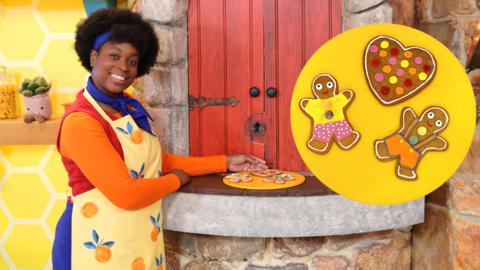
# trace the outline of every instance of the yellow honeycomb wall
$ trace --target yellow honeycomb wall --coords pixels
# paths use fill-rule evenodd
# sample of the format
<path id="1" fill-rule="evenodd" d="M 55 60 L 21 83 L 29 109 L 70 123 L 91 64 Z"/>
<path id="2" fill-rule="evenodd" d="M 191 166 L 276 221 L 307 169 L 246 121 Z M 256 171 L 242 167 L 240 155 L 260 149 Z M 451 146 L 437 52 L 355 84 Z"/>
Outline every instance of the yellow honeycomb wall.
<path id="1" fill-rule="evenodd" d="M 0 269 L 52 269 L 51 260 L 51 249 L 56 223 L 64 208 L 68 190 L 67 176 L 54 145 L 25 146 L 21 145 L 8 146 L 2 145 L 0 149 Z M 81 0 L 58 1 L 54 0 L 0 0 L 0 65 L 6 65 L 8 73 L 15 75 L 17 84 L 26 77 L 30 78 L 39 75 L 46 77 L 52 84 L 51 96 L 54 114 L 59 115 L 64 111 L 61 104 L 73 100 L 76 92 L 82 87 L 88 74 L 78 62 L 73 46 L 75 27 L 79 20 L 86 17 L 83 5 Z M 23 100 L 19 96 L 19 103 L 23 112 Z"/>

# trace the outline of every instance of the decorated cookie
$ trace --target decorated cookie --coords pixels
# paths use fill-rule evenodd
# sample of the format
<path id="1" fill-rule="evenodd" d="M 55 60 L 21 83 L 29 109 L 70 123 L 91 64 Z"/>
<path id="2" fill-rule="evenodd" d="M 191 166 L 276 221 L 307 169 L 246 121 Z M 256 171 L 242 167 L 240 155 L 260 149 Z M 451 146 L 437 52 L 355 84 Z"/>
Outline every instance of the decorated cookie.
<path id="1" fill-rule="evenodd" d="M 351 103 L 354 97 L 354 92 L 350 90 L 344 90 L 339 92 L 337 88 L 337 83 L 334 77 L 328 74 L 321 74 L 314 78 L 312 85 L 312 90 L 315 98 L 303 98 L 300 102 L 300 107 L 313 121 L 311 137 L 307 143 L 309 149 L 317 153 L 323 154 L 328 152 L 333 141 L 337 143 L 339 147 L 345 150 L 349 149 L 357 143 L 361 135 L 352 128 L 345 115 L 345 111 Z"/>
<path id="2" fill-rule="evenodd" d="M 419 118 L 416 115 L 411 108 L 407 107 L 402 111 L 401 124 L 399 131 L 381 140 L 375 141 L 375 153 L 378 159 L 383 160 L 388 160 L 397 159 L 396 174 L 399 177 L 406 180 L 413 180 L 417 178 L 416 169 L 420 161 L 427 151 L 444 151 L 448 144 L 446 140 L 438 135 L 448 125 L 449 119 L 447 112 L 443 108 L 437 107 L 430 107 L 425 110 Z"/>
<path id="3" fill-rule="evenodd" d="M 281 170 L 275 169 L 265 169 L 263 170 L 256 170 L 249 172 L 253 175 L 261 177 L 269 177 L 274 175 L 281 174 L 282 172 Z"/>
<path id="4" fill-rule="evenodd" d="M 409 47 L 405 48 L 398 40 L 388 36 L 378 36 L 369 42 L 366 48 L 364 58 L 364 68 L 366 76 L 370 89 L 378 100 L 385 105 L 393 105 L 404 101 L 414 96 L 424 89 L 432 80 L 436 71 L 436 64 L 433 55 L 428 51 L 419 47 Z"/>

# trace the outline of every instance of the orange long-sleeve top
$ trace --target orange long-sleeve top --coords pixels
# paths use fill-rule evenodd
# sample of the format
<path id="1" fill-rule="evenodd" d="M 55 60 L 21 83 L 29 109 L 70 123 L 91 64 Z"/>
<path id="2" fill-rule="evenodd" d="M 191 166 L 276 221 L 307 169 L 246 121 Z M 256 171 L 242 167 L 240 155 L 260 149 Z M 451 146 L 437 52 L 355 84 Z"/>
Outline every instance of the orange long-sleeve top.
<path id="1" fill-rule="evenodd" d="M 218 156 L 198 157 L 180 156 L 166 153 L 162 153 L 162 170 L 163 176 L 156 178 L 151 178 L 140 181 L 131 178 L 127 167 L 119 153 L 114 148 L 100 123 L 85 112 L 73 112 L 64 118 L 59 143 L 59 150 L 62 155 L 74 161 L 88 180 L 116 206 L 125 209 L 137 209 L 145 207 L 159 200 L 180 187 L 180 179 L 174 174 L 168 173 L 173 169 L 181 169 L 191 176 L 226 171 L 226 156 L 222 155 Z M 121 114 L 108 114 L 113 119 L 119 118 Z"/>

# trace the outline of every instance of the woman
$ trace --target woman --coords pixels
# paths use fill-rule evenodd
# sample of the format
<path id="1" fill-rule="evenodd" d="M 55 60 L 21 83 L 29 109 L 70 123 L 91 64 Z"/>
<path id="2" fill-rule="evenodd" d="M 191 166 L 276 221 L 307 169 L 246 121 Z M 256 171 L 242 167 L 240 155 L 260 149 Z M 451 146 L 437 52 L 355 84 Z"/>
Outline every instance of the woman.
<path id="1" fill-rule="evenodd" d="M 54 269 L 156 269 L 165 262 L 162 229 L 161 199 L 190 181 L 189 176 L 218 172 L 246 170 L 250 168 L 266 169 L 265 161 L 252 156 L 244 155 L 197 157 L 185 157 L 162 153 L 159 143 L 152 131 L 148 119 L 153 120 L 139 102 L 122 92 L 133 83 L 134 79 L 147 73 L 154 64 L 158 50 L 158 43 L 152 27 L 137 14 L 126 10 L 104 9 L 94 13 L 77 26 L 75 49 L 82 64 L 91 74 L 85 89 L 79 92 L 76 100 L 63 117 L 58 135 L 57 146 L 68 174 L 73 196 L 69 198 L 66 208 L 57 225 L 52 258 Z"/>

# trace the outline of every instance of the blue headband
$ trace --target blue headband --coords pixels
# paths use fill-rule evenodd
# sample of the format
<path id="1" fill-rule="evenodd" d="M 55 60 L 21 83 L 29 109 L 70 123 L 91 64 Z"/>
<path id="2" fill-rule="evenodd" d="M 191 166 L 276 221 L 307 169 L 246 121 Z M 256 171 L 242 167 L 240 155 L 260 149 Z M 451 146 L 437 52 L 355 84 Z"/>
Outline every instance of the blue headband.
<path id="1" fill-rule="evenodd" d="M 103 33 L 97 37 L 96 38 L 94 42 L 93 49 L 98 50 L 108 39 L 110 35 L 110 32 L 108 31 Z"/>

